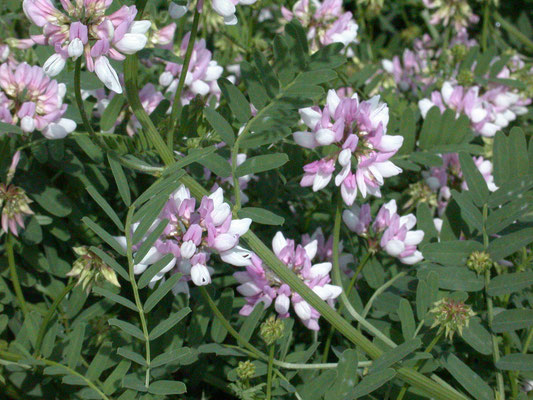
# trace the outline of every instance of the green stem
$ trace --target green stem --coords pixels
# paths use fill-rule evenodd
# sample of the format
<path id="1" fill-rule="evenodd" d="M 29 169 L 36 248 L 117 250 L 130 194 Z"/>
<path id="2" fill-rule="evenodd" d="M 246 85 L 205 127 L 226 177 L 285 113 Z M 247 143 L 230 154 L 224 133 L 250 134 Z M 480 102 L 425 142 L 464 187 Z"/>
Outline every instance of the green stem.
<path id="1" fill-rule="evenodd" d="M 17 272 L 16 267 L 13 248 L 13 237 L 12 233 L 8 231 L 6 234 L 6 241 L 5 245 L 7 254 L 11 280 L 13 285 L 16 296 L 20 307 L 25 317 L 28 313 L 28 309 L 20 284 Z"/>
<path id="2" fill-rule="evenodd" d="M 198 4 L 195 9 L 191 31 L 188 44 L 187 46 L 184 60 L 172 106 L 170 117 L 170 128 L 167 133 L 167 142 L 171 149 L 173 146 L 173 139 L 181 109 L 181 96 L 185 83 L 186 75 L 187 75 L 194 46 L 197 37 L 199 21 L 202 7 L 198 7 Z"/>
<path id="3" fill-rule="evenodd" d="M 82 57 L 80 57 L 75 61 L 74 80 L 74 87 L 75 97 L 78 109 L 84 125 L 87 132 L 94 135 L 95 133 L 91 125 L 86 112 L 83 102 L 81 91 L 81 67 Z"/>
<path id="4" fill-rule="evenodd" d="M 383 352 L 342 317 L 317 295 L 277 258 L 274 253 L 250 230 L 242 237 L 244 241 L 271 269 L 279 279 L 288 284 L 291 289 L 299 294 L 345 337 L 372 358 L 376 360 Z M 171 149 L 167 147 L 147 113 L 143 109 L 138 96 L 137 79 L 137 72 L 138 62 L 136 56 L 127 56 L 124 69 L 127 95 L 129 103 L 137 118 L 143 127 L 148 139 L 154 146 L 164 163 L 168 166 L 174 163 L 174 156 Z M 401 367 L 397 370 L 400 378 L 423 390 L 437 399 L 446 400 L 465 400 L 464 396 L 441 384 L 437 383 L 409 368 Z M 194 197 L 200 199 L 208 193 L 197 181 L 186 173 L 180 178 L 180 182 L 186 186 Z M 251 120 L 245 127 L 245 131 L 250 129 Z M 244 136 L 244 132 L 237 138 L 236 143 Z M 265 107 L 252 120 L 265 111 Z"/>
<path id="5" fill-rule="evenodd" d="M 481 43 L 483 52 L 487 50 L 488 28 L 489 30 L 490 6 L 490 2 L 489 0 L 485 0 L 484 13 L 483 18 L 482 37 L 482 41 Z"/>
<path id="6" fill-rule="evenodd" d="M 148 388 L 150 383 L 150 366 L 151 362 L 150 345 L 150 341 L 145 314 L 142 303 L 140 299 L 138 288 L 135 278 L 134 269 L 134 265 L 132 245 L 131 225 L 134 211 L 134 207 L 130 207 L 128 211 L 126 222 L 125 231 L 127 246 L 128 269 L 130 281 L 134 295 L 135 303 L 137 308 L 141 323 L 143 334 L 145 341 L 145 358 L 147 367 L 145 377 L 145 387 Z"/>
<path id="7" fill-rule="evenodd" d="M 531 40 L 525 35 L 516 28 L 514 24 L 511 23 L 506 20 L 496 11 L 494 11 L 493 16 L 509 34 L 513 36 L 518 40 L 531 51 L 533 51 L 533 41 Z"/>
<path id="8" fill-rule="evenodd" d="M 335 285 L 342 287 L 342 283 L 339 262 L 339 251 L 342 208 L 341 200 L 339 200 L 336 209 L 333 234 L 333 257 L 332 280 Z M 342 303 L 353 318 L 375 336 L 391 347 L 396 347 L 395 343 L 372 325 L 353 308 L 345 292 L 342 290 L 340 297 Z"/>
<path id="9" fill-rule="evenodd" d="M 399 279 L 407 275 L 408 271 L 404 271 L 400 273 L 399 273 L 392 278 L 388 281 L 386 282 L 375 291 L 369 300 L 364 309 L 362 315 L 363 318 L 366 318 L 370 310 L 375 299 L 391 286 Z"/>
<path id="10" fill-rule="evenodd" d="M 357 278 L 366 264 L 370 258 L 373 252 L 368 251 L 357 267 L 353 276 L 349 283 L 348 287 L 346 290 L 346 296 L 349 298 L 352 290 L 355 285 Z M 324 350 L 322 357 L 322 361 L 326 362 L 328 358 L 332 340 L 333 336 L 335 332 L 335 328 L 331 325 L 325 345 Z M 341 303 L 338 308 L 338 313 L 340 314 L 344 307 L 344 303 Z"/>
<path id="11" fill-rule="evenodd" d="M 424 351 L 424 353 L 430 353 L 431 351 L 434 347 L 439 341 L 442 337 L 445 331 L 443 329 L 439 329 L 438 333 L 437 334 L 428 345 Z M 410 385 L 404 384 L 401 389 L 398 395 L 396 400 L 402 400 L 406 393 L 409 386 Z M 422 367 L 426 360 L 419 360 L 416 364 L 414 368 L 417 371 Z"/>
<path id="12" fill-rule="evenodd" d="M 530 345 L 533 338 L 533 328 L 530 328 L 522 349 L 522 353 L 525 354 L 527 353 Z"/>
<path id="13" fill-rule="evenodd" d="M 82 380 L 97 393 L 102 399 L 107 400 L 112 400 L 107 396 L 90 380 L 83 375 L 65 365 L 58 363 L 54 361 L 43 358 L 37 359 L 46 365 L 63 368 L 67 371 L 68 374 L 73 375 Z M 24 356 L 6 351 L 0 350 L 0 358 L 10 361 L 14 362 L 18 362 L 22 360 Z"/>
<path id="14" fill-rule="evenodd" d="M 47 313 L 44 317 L 39 329 L 38 335 L 36 341 L 34 357 L 39 357 L 42 344 L 47 327 L 50 321 L 54 315 L 57 308 L 65 296 L 75 287 L 76 283 L 74 280 L 65 286 L 63 290 L 56 299 L 55 299 Z"/>
<path id="15" fill-rule="evenodd" d="M 267 373 L 267 377 L 266 400 L 271 400 L 272 382 L 272 376 L 273 362 L 274 356 L 275 346 L 276 345 L 272 344 L 269 349 L 268 366 Z"/>

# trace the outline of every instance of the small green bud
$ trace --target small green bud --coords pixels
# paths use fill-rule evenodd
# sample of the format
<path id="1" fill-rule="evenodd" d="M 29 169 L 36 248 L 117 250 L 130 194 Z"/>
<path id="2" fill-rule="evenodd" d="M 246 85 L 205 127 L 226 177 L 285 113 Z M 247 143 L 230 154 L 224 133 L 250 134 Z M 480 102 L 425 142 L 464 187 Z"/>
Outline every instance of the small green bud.
<path id="1" fill-rule="evenodd" d="M 431 207 L 437 207 L 438 203 L 436 194 L 424 181 L 420 181 L 409 185 L 407 192 L 409 199 L 404 208 L 408 208 L 413 205 L 417 205 L 420 203 L 427 203 Z"/>
<path id="2" fill-rule="evenodd" d="M 433 315 L 435 320 L 431 328 L 438 326 L 440 326 L 440 329 L 445 329 L 445 336 L 451 340 L 456 330 L 461 336 L 463 328 L 468 326 L 470 318 L 475 315 L 470 306 L 461 301 L 457 301 L 449 298 L 444 298 L 434 303 L 433 308 L 428 311 Z"/>
<path id="3" fill-rule="evenodd" d="M 478 251 L 473 251 L 468 258 L 467 263 L 466 262 L 468 268 L 475 271 L 479 275 L 483 274 L 487 271 L 491 269 L 493 262 L 489 254 L 483 251 L 482 252 Z"/>
<path id="4" fill-rule="evenodd" d="M 237 372 L 238 379 L 243 381 L 247 381 L 253 377 L 256 371 L 256 367 L 255 366 L 250 360 L 246 360 L 246 361 L 238 363 Z"/>
<path id="5" fill-rule="evenodd" d="M 451 50 L 453 56 L 456 61 L 462 61 L 468 52 L 468 48 L 463 44 L 458 44 L 454 46 L 453 46 Z"/>
<path id="6" fill-rule="evenodd" d="M 474 82 L 474 75 L 472 71 L 467 69 L 462 69 L 459 73 L 457 79 L 458 83 L 463 86 L 471 86 Z"/>
<path id="7" fill-rule="evenodd" d="M 114 270 L 107 265 L 101 258 L 85 246 L 74 247 L 73 250 L 79 257 L 73 264 L 73 268 L 65 275 L 77 278 L 78 280 L 77 285 L 81 285 L 89 294 L 93 284 L 100 285 L 105 281 L 107 281 L 116 286 L 120 287 L 119 283 Z"/>
<path id="8" fill-rule="evenodd" d="M 261 324 L 260 329 L 260 334 L 262 338 L 269 347 L 272 344 L 277 340 L 283 336 L 284 326 L 283 322 L 279 319 L 274 316 L 270 316 L 266 321 Z"/>

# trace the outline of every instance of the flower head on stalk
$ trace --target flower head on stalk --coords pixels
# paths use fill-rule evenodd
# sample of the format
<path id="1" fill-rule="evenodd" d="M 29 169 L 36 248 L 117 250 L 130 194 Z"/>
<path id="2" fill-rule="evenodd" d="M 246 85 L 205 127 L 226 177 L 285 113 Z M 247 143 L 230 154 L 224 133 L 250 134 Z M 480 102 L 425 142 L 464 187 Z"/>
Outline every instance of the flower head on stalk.
<path id="1" fill-rule="evenodd" d="M 421 252 L 417 250 L 417 246 L 423 239 L 425 233 L 421 230 L 412 230 L 416 224 L 416 218 L 412 213 L 401 217 L 397 212 L 396 200 L 392 200 L 382 206 L 372 224 L 371 212 L 369 204 L 363 204 L 362 206 L 354 205 L 351 209 L 343 211 L 343 219 L 350 230 L 368 239 L 370 247 L 375 251 L 382 249 L 391 256 L 399 259 L 402 263 L 411 265 L 417 263 L 423 259 Z"/>
<path id="2" fill-rule="evenodd" d="M 18 236 L 18 228 L 24 228 L 24 218 L 25 216 L 34 214 L 28 205 L 33 201 L 28 198 L 24 190 L 16 185 L 10 184 L 13 178 L 20 158 L 20 151 L 17 151 L 13 157 L 10 167 L 7 174 L 6 182 L 0 184 L 0 208 L 2 208 L 1 225 L 3 230 L 7 233 L 10 231 L 13 235 Z"/>
<path id="3" fill-rule="evenodd" d="M 252 254 L 250 264 L 246 267 L 246 271 L 240 271 L 233 274 L 239 284 L 236 290 L 246 298 L 247 303 L 240 311 L 240 315 L 249 315 L 257 304 L 263 303 L 266 309 L 274 302 L 275 309 L 281 318 L 288 318 L 291 302 L 294 311 L 307 328 L 314 330 L 319 330 L 318 320 L 321 315 L 313 308 L 297 293 L 292 291 L 290 287 L 279 279 L 263 262 L 257 255 Z M 332 307 L 335 299 L 340 295 L 342 288 L 330 284 L 331 280 L 329 274 L 333 265 L 329 262 L 311 264 L 317 252 L 317 240 L 313 241 L 304 246 L 295 244 L 294 240 L 286 239 L 279 231 L 273 239 L 273 250 L 277 257 L 323 300 L 327 302 Z"/>
<path id="4" fill-rule="evenodd" d="M 435 10 L 432 15 L 430 20 L 430 24 L 435 25 L 442 23 L 443 26 L 448 26 L 451 22 L 457 31 L 466 27 L 471 24 L 475 24 L 479 21 L 479 17 L 473 13 L 471 8 L 467 0 L 423 0 L 424 5 L 429 9 Z"/>
<path id="5" fill-rule="evenodd" d="M 342 168 L 335 178 L 335 184 L 340 187 L 342 198 L 347 205 L 351 206 L 359 192 L 364 199 L 370 194 L 381 198 L 380 188 L 384 183 L 384 179 L 399 174 L 402 170 L 389 160 L 396 153 L 403 143 L 403 137 L 386 135 L 389 118 L 388 106 L 376 96 L 367 101 L 360 101 L 356 93 L 350 98 L 342 98 L 333 90 L 329 90 L 327 98 L 327 105 L 322 109 L 315 107 L 301 109 L 300 114 L 304 122 L 312 131 L 297 132 L 293 134 L 294 140 L 301 146 L 312 149 L 317 147 L 335 145 L 336 149 L 325 157 L 304 166 L 304 175 L 299 184 L 304 187 L 311 186 L 315 192 L 326 187 L 334 174 L 336 162 Z"/>
<path id="6" fill-rule="evenodd" d="M 43 29 L 43 34 L 31 36 L 35 44 L 52 46 L 56 52 L 44 63 L 44 71 L 50 76 L 55 76 L 63 70 L 67 59 L 75 59 L 84 55 L 87 69 L 96 74 L 106 87 L 118 93 L 122 93 L 122 89 L 116 72 L 109 62 L 109 58 L 118 61 L 123 61 L 126 55 L 133 54 L 145 47 L 147 40 L 146 33 L 151 25 L 150 21 L 135 21 L 137 10 L 135 6 L 122 6 L 118 11 L 106 16 L 106 12 L 114 0 L 76 0 L 74 4 L 69 0 L 61 0 L 63 11 L 58 10 L 50 0 L 23 0 L 23 10 L 32 23 Z"/>
<path id="7" fill-rule="evenodd" d="M 455 300 L 448 298 L 444 298 L 434 303 L 433 308 L 428 311 L 433 314 L 434 320 L 432 328 L 439 326 L 440 328 L 445 330 L 445 336 L 452 340 L 453 336 L 456 331 L 461 335 L 464 327 L 468 327 L 470 318 L 475 315 L 470 306 L 461 301 Z"/>
<path id="8" fill-rule="evenodd" d="M 183 105 L 189 104 L 192 99 L 198 95 L 203 96 L 212 95 L 218 98 L 220 95 L 220 90 L 217 83 L 217 79 L 221 77 L 224 69 L 214 60 L 212 60 L 212 53 L 207 49 L 205 40 L 202 39 L 194 44 L 188 69 L 185 79 L 185 87 L 181 95 L 181 101 Z M 167 62 L 164 71 L 159 78 L 159 82 L 163 87 L 167 87 L 167 93 L 175 93 L 177 89 L 179 80 L 183 65 L 170 62 Z M 180 49 L 180 56 L 184 57 L 190 38 L 190 32 L 184 36 Z"/>
<path id="9" fill-rule="evenodd" d="M 311 45 L 311 49 L 314 51 L 323 46 L 333 43 L 341 43 L 346 47 L 353 43 L 358 43 L 357 36 L 358 26 L 353 17 L 351 12 L 344 12 L 341 0 L 299 0 L 294 5 L 291 11 L 284 7 L 281 10 L 283 16 L 288 22 L 295 18 L 304 26 L 308 28 L 308 32 L 307 37 Z"/>
<path id="10" fill-rule="evenodd" d="M 21 63 L 17 65 L 11 62 L 0 64 L 0 121 L 9 124 L 19 126 L 25 134 L 29 134 L 35 130 L 40 131 L 47 139 L 61 139 L 76 129 L 76 122 L 63 117 L 67 109 L 67 105 L 63 101 L 66 91 L 65 85 L 49 78 L 40 67 Z"/>
<path id="11" fill-rule="evenodd" d="M 115 286 L 120 287 L 114 270 L 105 263 L 100 257 L 85 246 L 81 246 L 73 248 L 74 252 L 78 255 L 78 259 L 74 262 L 73 267 L 66 275 L 70 277 L 74 277 L 78 280 L 76 285 L 80 285 L 89 294 L 93 285 L 101 286 L 105 281 L 109 282 Z"/>
<path id="12" fill-rule="evenodd" d="M 152 284 L 164 277 L 166 273 L 181 273 L 183 277 L 174 289 L 174 293 L 185 292 L 189 291 L 187 282 L 191 281 L 199 287 L 210 283 L 213 270 L 209 265 L 211 254 L 217 253 L 224 262 L 239 266 L 248 265 L 250 257 L 249 253 L 238 246 L 240 236 L 247 232 L 251 223 L 251 219 L 232 219 L 230 205 L 224 202 L 222 188 L 218 189 L 209 196 L 204 196 L 199 206 L 188 190 L 183 184 L 170 198 L 146 235 L 155 229 L 161 221 L 168 221 L 162 233 L 140 262 L 134 266 L 134 272 L 139 275 L 146 270 L 148 266 L 160 260 L 167 254 L 174 255 L 151 280 Z M 136 253 L 147 236 L 134 245 L 133 249 Z M 126 237 L 118 237 L 117 240 L 121 245 L 126 246 Z M 132 235 L 139 225 L 137 222 L 132 228 Z"/>

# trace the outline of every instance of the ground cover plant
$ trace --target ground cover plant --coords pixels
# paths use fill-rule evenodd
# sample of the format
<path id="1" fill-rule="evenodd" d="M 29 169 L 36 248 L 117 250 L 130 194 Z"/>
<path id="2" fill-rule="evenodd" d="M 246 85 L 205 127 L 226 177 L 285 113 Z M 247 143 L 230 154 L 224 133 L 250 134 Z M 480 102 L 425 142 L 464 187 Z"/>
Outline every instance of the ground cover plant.
<path id="1" fill-rule="evenodd" d="M 0 9 L 0 399 L 243 399 L 351 400 L 356 399 L 524 400 L 533 397 L 533 112 L 533 2 L 488 0 L 297 0 L 3 0 Z"/>

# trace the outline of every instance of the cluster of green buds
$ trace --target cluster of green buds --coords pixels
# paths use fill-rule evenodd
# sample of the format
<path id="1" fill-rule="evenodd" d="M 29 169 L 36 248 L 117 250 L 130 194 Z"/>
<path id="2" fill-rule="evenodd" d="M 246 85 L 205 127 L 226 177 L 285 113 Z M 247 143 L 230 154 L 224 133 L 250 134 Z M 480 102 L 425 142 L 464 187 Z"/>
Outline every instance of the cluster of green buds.
<path id="1" fill-rule="evenodd" d="M 493 261 L 488 253 L 483 251 L 473 251 L 468 258 L 466 264 L 468 268 L 474 271 L 479 275 L 481 275 L 490 270 L 493 265 Z"/>
<path id="2" fill-rule="evenodd" d="M 282 337 L 284 332 L 284 324 L 282 320 L 277 318 L 274 316 L 270 316 L 266 321 L 261 324 L 260 329 L 260 336 L 268 346 L 272 345 L 274 342 Z"/>
<path id="3" fill-rule="evenodd" d="M 238 363 L 237 372 L 236 370 L 238 379 L 244 382 L 248 381 L 255 375 L 256 369 L 255 365 L 249 360 L 246 360 L 246 361 Z"/>
<path id="4" fill-rule="evenodd" d="M 457 63 L 463 61 L 469 50 L 468 49 L 464 44 L 460 43 L 455 45 L 451 48 L 451 54 L 453 57 L 455 62 Z"/>
<path id="5" fill-rule="evenodd" d="M 358 0 L 358 2 L 364 9 L 368 17 L 374 17 L 379 15 L 384 5 L 384 0 Z"/>
<path id="6" fill-rule="evenodd" d="M 445 336 L 452 340 L 453 336 L 456 331 L 461 335 L 463 328 L 468 327 L 470 318 L 475 315 L 470 306 L 461 301 L 448 298 L 443 298 L 433 304 L 433 308 L 428 311 L 433 314 L 434 322 L 431 328 L 439 326 L 439 329 L 445 331 Z"/>
<path id="7" fill-rule="evenodd" d="M 406 203 L 404 207 L 406 209 L 417 205 L 421 203 L 427 203 L 431 207 L 438 207 L 438 202 L 436 193 L 423 181 L 420 181 L 409 185 L 407 192 L 409 199 Z"/>
<path id="8" fill-rule="evenodd" d="M 107 281 L 116 286 L 120 287 L 117 277 L 113 269 L 106 264 L 100 257 L 85 246 L 73 247 L 74 252 L 80 257 L 74 262 L 72 270 L 67 273 L 67 276 L 73 277 L 78 280 L 77 285 L 81 285 L 84 290 L 88 293 L 90 292 L 93 285 L 100 285 Z"/>
<path id="9" fill-rule="evenodd" d="M 458 83 L 463 86 L 471 86 L 474 82 L 474 73 L 469 69 L 461 69 L 458 74 L 457 79 Z"/>

